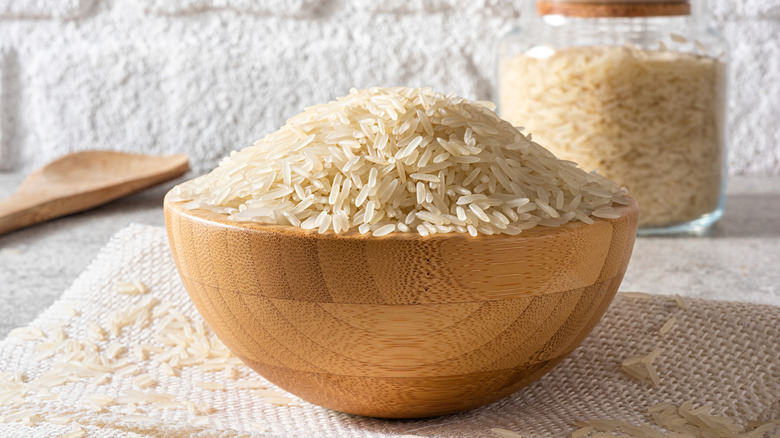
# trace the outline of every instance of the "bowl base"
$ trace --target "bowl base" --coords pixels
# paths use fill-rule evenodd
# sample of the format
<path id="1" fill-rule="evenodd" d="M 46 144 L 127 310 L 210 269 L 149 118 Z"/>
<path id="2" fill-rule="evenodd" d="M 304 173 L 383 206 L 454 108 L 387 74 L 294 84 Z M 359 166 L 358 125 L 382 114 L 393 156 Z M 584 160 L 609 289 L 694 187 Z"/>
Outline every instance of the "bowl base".
<path id="1" fill-rule="evenodd" d="M 294 394 L 307 401 L 326 408 L 350 414 L 372 417 L 397 419 L 430 417 L 457 413 L 470 410 L 497 401 L 514 393 L 537 380 L 566 357 L 565 356 L 519 368 L 452 376 L 412 377 L 383 377 L 347 376 L 303 371 L 257 363 L 242 357 L 241 360 L 268 380 L 285 390 L 288 384 L 293 385 Z"/>

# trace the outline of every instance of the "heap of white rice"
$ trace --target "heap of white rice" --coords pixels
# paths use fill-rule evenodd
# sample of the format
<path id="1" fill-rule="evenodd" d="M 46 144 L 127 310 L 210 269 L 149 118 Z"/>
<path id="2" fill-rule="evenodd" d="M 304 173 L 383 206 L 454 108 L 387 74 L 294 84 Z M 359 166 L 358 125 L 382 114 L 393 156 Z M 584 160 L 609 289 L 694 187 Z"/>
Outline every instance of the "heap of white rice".
<path id="1" fill-rule="evenodd" d="M 602 176 L 581 170 L 572 162 L 560 160 L 500 117 L 483 102 L 469 102 L 459 96 L 439 94 L 428 89 L 400 88 L 376 88 L 353 91 L 334 102 L 313 106 L 289 120 L 281 129 L 226 158 L 210 173 L 175 187 L 171 201 L 186 201 L 185 209 L 201 208 L 225 215 L 229 220 L 288 225 L 337 233 L 353 230 L 378 236 L 394 232 L 416 232 L 424 236 L 435 233 L 504 234 L 515 235 L 535 226 L 556 227 L 574 220 L 592 223 L 592 217 L 619 218 L 612 205 L 627 203 L 627 191 Z"/>

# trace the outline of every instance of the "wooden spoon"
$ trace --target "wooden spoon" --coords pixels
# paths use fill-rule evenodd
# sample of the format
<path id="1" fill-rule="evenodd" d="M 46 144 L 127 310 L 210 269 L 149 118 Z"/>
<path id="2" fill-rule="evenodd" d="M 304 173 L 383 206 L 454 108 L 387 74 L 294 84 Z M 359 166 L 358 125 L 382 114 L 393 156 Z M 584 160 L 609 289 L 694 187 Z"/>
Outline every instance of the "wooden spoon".
<path id="1" fill-rule="evenodd" d="M 14 230 L 61 216 L 85 210 L 183 175 L 189 170 L 188 156 L 184 155 L 156 156 L 134 154 L 112 151 L 83 151 L 67 155 L 52 162 L 37 170 L 27 177 L 17 191 L 10 197 L 0 202 L 0 235 Z"/>

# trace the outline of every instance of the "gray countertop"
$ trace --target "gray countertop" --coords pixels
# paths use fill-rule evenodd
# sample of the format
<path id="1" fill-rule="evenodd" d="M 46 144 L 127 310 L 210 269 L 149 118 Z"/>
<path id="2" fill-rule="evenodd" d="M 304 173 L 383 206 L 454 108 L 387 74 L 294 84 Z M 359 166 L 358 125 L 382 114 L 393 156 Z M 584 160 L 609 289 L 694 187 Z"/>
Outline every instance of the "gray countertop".
<path id="1" fill-rule="evenodd" d="M 638 238 L 621 290 L 669 294 L 780 305 L 780 177 L 733 177 L 729 184 L 727 208 L 723 219 L 705 236 Z M 26 324 L 55 300 L 87 266 L 112 235 L 130 223 L 138 223 L 163 226 L 162 197 L 177 181 L 174 181 L 87 211 L 0 236 L 0 312 L 0 338 L 4 337 L 12 328 Z M 0 173 L 0 198 L 10 195 L 25 177 L 17 173 Z"/>

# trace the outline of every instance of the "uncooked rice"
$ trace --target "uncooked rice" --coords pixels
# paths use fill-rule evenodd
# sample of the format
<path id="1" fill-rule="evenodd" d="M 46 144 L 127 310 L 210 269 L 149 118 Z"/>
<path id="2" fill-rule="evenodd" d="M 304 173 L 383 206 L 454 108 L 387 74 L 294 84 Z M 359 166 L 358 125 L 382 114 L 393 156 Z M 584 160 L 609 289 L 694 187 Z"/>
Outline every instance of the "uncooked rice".
<path id="1" fill-rule="evenodd" d="M 86 432 L 79 424 L 74 422 L 75 423 L 72 423 L 71 431 L 63 435 L 62 438 L 81 438 L 86 436 Z"/>
<path id="2" fill-rule="evenodd" d="M 501 428 L 493 428 L 492 427 L 491 432 L 493 432 L 494 436 L 498 438 L 523 438 L 520 434 L 513 431 Z"/>
<path id="3" fill-rule="evenodd" d="M 131 282 L 117 282 L 114 286 L 114 291 L 119 294 L 132 295 L 137 295 L 146 294 L 148 291 L 147 287 L 138 279 L 135 279 Z"/>
<path id="4" fill-rule="evenodd" d="M 590 436 L 595 437 L 602 433 L 606 433 L 611 437 L 615 433 L 621 432 L 637 438 L 662 438 L 675 436 L 688 437 L 729 437 L 762 438 L 768 433 L 779 429 L 778 424 L 780 420 L 761 421 L 743 425 L 737 419 L 712 413 L 714 409 L 712 404 L 707 404 L 694 408 L 694 402 L 689 400 L 678 405 L 666 402 L 656 404 L 647 410 L 647 414 L 652 420 L 655 426 L 648 424 L 635 425 L 623 420 L 594 419 L 586 421 L 577 421 L 576 424 L 579 428 L 570 435 L 574 438 L 578 438 Z"/>
<path id="5" fill-rule="evenodd" d="M 673 328 L 676 323 L 676 318 L 672 315 L 668 321 L 659 329 L 659 335 L 663 336 L 667 334 Z"/>
<path id="6" fill-rule="evenodd" d="M 724 156 L 725 101 L 723 82 L 725 75 L 724 63 L 706 52 L 700 54 L 686 53 L 666 49 L 649 50 L 628 45 L 611 47 L 578 47 L 555 50 L 541 46 L 502 60 L 500 68 L 499 91 L 501 116 L 512 123 L 521 124 L 534 134 L 534 138 L 561 158 L 576 161 L 586 170 L 598 169 L 602 175 L 628 188 L 640 206 L 640 227 L 663 226 L 692 220 L 715 210 L 720 202 Z"/>
<path id="7" fill-rule="evenodd" d="M 621 370 L 631 377 L 641 381 L 650 381 L 654 386 L 658 386 L 660 383 L 660 377 L 656 368 L 653 363 L 663 351 L 660 347 L 645 355 L 640 355 L 624 360 L 621 365 Z"/>
<path id="8" fill-rule="evenodd" d="M 676 304 L 680 309 L 687 309 L 687 304 L 683 297 L 678 294 L 675 294 L 674 297 Z"/>
<path id="9" fill-rule="evenodd" d="M 628 298 L 637 299 L 650 299 L 654 296 L 650 294 L 642 292 L 621 292 L 621 295 Z"/>
<path id="10" fill-rule="evenodd" d="M 77 421 L 91 421 L 100 413 L 123 413 L 120 421 L 130 424 L 145 424 L 155 420 L 143 412 L 152 409 L 186 409 L 190 424 L 197 427 L 200 423 L 197 419 L 213 413 L 215 409 L 206 403 L 181 400 L 170 394 L 151 392 L 159 384 L 150 374 L 140 373 L 142 363 L 146 368 L 157 366 L 167 375 L 177 375 L 188 367 L 207 367 L 212 371 L 223 372 L 228 379 L 240 378 L 236 367 L 241 364 L 204 324 L 202 320 L 191 321 L 167 301 L 162 302 L 146 293 L 150 290 L 137 279 L 130 282 L 117 282 L 124 287 L 114 287 L 115 293 L 127 295 L 131 303 L 109 313 L 103 325 L 93 322 L 68 329 L 75 334 L 81 333 L 81 337 L 69 337 L 63 328 L 68 326 L 68 322 L 59 322 L 46 327 L 26 327 L 14 330 L 10 335 L 35 343 L 33 350 L 45 355 L 44 360 L 52 361 L 48 371 L 31 380 L 19 372 L 0 372 L 0 404 L 3 408 L 0 418 L 0 423 L 16 422 L 27 425 L 42 423 L 61 425 L 71 424 L 71 430 L 62 436 L 86 436 L 86 432 Z M 72 383 L 83 384 L 90 382 L 99 391 L 110 391 L 109 383 L 128 378 L 137 389 L 125 389 L 116 398 L 102 393 L 83 394 L 71 417 L 50 415 L 33 408 L 25 408 L 28 396 L 33 395 L 39 400 L 52 400 L 60 397 L 53 389 Z M 153 324 L 156 345 L 140 344 L 124 345 L 116 338 L 125 326 L 136 323 L 140 319 L 146 324 Z M 267 397 L 260 396 L 267 405 L 291 405 L 295 401 L 279 392 L 274 392 Z M 236 389 L 266 390 L 269 383 L 252 380 L 243 383 L 239 381 L 233 382 Z M 199 382 L 195 385 L 202 390 L 217 390 L 225 388 L 224 384 L 216 382 Z M 219 419 L 214 419 L 209 424 L 220 429 Z M 126 293 L 131 288 L 144 293 Z M 96 345 L 89 339 L 101 338 Z M 70 316 L 77 314 L 63 309 Z M 123 426 L 130 430 L 133 426 Z"/>
<path id="11" fill-rule="evenodd" d="M 667 402 L 658 403 L 648 409 L 647 414 L 660 429 L 648 424 L 635 425 L 623 420 L 595 419 L 574 422 L 579 428 L 571 433 L 571 438 L 610 436 L 624 436 L 615 434 L 623 433 L 633 437 L 644 438 L 685 437 L 729 437 L 762 438 L 768 433 L 774 431 L 770 438 L 780 438 L 780 418 L 766 421 L 753 421 L 742 424 L 736 419 L 711 413 L 715 407 L 710 403 L 694 408 L 694 401 L 688 400 L 679 405 Z M 629 376 L 640 381 L 651 381 L 655 387 L 661 384 L 660 376 L 653 363 L 663 352 L 663 348 L 657 348 L 648 354 L 636 356 L 622 361 L 621 370 Z M 677 319 L 673 314 L 659 330 L 659 336 L 664 336 L 674 328 Z M 687 310 L 687 302 L 678 294 L 674 294 L 671 299 L 679 310 Z M 621 295 L 635 299 L 644 299 L 652 295 L 639 292 L 625 292 Z"/>
<path id="12" fill-rule="evenodd" d="M 283 127 L 241 151 L 234 151 L 212 172 L 175 187 L 169 200 L 184 203 L 184 209 L 207 209 L 231 220 L 293 226 L 322 233 L 351 231 L 378 236 L 400 232 L 416 232 L 424 236 L 436 233 L 503 234 L 515 235 L 535 226 L 556 227 L 571 221 L 593 222 L 593 217 L 612 219 L 620 217 L 612 205 L 628 203 L 627 192 L 602 176 L 579 169 L 574 162 L 560 160 L 480 102 L 470 102 L 458 96 L 440 94 L 427 89 L 403 88 L 352 89 L 349 95 L 332 102 L 311 107 L 287 121 Z"/>
<path id="13" fill-rule="evenodd" d="M 199 388 L 206 390 L 223 390 L 226 388 L 223 384 L 215 382 L 195 382 L 197 383 L 195 385 Z"/>

